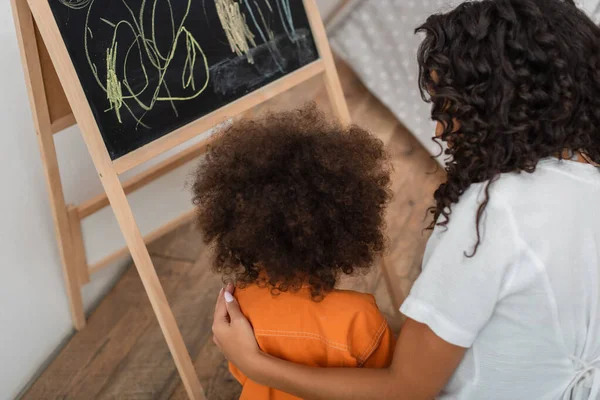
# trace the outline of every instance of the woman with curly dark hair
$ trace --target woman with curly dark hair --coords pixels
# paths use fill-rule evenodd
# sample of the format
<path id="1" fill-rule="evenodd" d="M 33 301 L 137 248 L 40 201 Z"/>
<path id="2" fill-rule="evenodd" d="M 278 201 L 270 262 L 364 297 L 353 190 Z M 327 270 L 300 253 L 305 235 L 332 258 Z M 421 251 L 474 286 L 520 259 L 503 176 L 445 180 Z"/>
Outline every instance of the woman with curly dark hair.
<path id="1" fill-rule="evenodd" d="M 252 331 L 231 297 L 219 296 L 213 330 L 222 352 L 253 379 L 305 398 L 342 399 L 587 399 L 600 400 L 600 214 L 593 212 L 600 194 L 600 29 L 570 0 L 483 0 L 464 3 L 448 13 L 430 16 L 416 31 L 426 34 L 419 52 L 420 84 L 425 100 L 432 102 L 432 118 L 438 122 L 437 139 L 445 142 L 447 180 L 435 193 L 433 233 L 428 243 L 421 274 L 400 310 L 408 317 L 399 337 L 390 368 L 353 370 L 308 368 L 265 356 L 258 350 Z"/>
<path id="2" fill-rule="evenodd" d="M 294 111 L 269 114 L 259 119 L 238 121 L 218 133 L 216 143 L 196 170 L 193 201 L 198 210 L 197 224 L 205 242 L 211 246 L 214 270 L 233 279 L 237 289 L 235 294 L 242 311 L 252 324 L 260 348 L 268 354 L 306 365 L 328 367 L 388 367 L 392 357 L 395 339 L 372 295 L 334 289 L 341 276 L 368 271 L 384 248 L 384 211 L 391 197 L 389 188 L 391 166 L 381 141 L 356 125 L 345 128 L 328 120 L 313 104 Z M 231 372 L 243 385 L 242 400 L 289 399 L 293 397 L 249 380 L 232 364 Z"/>

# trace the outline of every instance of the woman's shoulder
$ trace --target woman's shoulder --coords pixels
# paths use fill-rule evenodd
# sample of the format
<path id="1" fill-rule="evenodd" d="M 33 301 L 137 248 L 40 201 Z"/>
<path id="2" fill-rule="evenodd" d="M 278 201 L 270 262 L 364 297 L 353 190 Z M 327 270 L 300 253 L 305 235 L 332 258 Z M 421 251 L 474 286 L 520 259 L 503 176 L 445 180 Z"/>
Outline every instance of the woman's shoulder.
<path id="1" fill-rule="evenodd" d="M 482 254 L 486 248 L 490 250 L 490 256 L 497 254 L 496 248 L 503 242 L 508 247 L 518 249 L 524 242 L 530 247 L 539 245 L 539 238 L 544 238 L 544 243 L 549 243 L 553 240 L 560 242 L 570 233 L 571 225 L 565 225 L 565 221 L 579 221 L 579 227 L 590 225 L 590 230 L 597 230 L 599 219 L 590 217 L 589 210 L 594 208 L 600 192 L 600 172 L 590 165 L 567 161 L 549 159 L 541 161 L 533 172 L 503 173 L 491 181 L 473 184 L 460 196 L 459 201 L 451 206 L 451 214 L 447 226 L 438 226 L 428 245 L 433 248 L 443 240 L 447 246 L 465 247 L 466 243 L 475 243 L 480 235 Z"/>
<path id="2" fill-rule="evenodd" d="M 485 208 L 487 213 L 495 213 L 500 214 L 525 208 L 536 206 L 543 202 L 549 211 L 551 207 L 548 202 L 549 198 L 556 199 L 555 203 L 560 204 L 559 198 L 572 198 L 574 193 L 595 192 L 600 192 L 600 173 L 597 168 L 587 164 L 550 158 L 541 160 L 532 172 L 522 171 L 518 172 L 502 173 L 492 180 L 473 184 L 461 195 L 459 201 L 453 208 L 453 214 L 469 213 L 477 209 L 488 197 L 488 202 Z"/>

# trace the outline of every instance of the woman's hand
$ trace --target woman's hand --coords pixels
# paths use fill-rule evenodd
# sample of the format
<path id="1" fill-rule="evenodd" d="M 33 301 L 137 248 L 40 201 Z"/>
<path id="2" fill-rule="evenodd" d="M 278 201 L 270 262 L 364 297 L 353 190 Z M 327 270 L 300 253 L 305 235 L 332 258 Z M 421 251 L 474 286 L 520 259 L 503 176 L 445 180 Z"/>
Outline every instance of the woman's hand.
<path id="1" fill-rule="evenodd" d="M 240 310 L 238 302 L 233 296 L 234 286 L 230 283 L 225 290 L 221 290 L 217 300 L 212 328 L 213 336 L 213 340 L 225 357 L 245 374 L 248 375 L 253 365 L 255 365 L 262 354 L 256 341 L 252 327 Z"/>

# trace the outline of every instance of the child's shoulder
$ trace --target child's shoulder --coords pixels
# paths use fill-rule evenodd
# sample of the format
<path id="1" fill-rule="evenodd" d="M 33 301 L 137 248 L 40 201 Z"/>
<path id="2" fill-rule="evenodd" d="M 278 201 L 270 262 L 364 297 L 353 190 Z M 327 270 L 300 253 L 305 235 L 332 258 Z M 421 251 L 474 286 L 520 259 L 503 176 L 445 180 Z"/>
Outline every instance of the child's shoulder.
<path id="1" fill-rule="evenodd" d="M 274 295 L 269 288 L 262 287 L 255 285 L 249 285 L 240 289 L 236 289 L 235 294 L 242 308 L 250 312 L 255 309 L 259 309 L 261 313 L 268 309 L 272 310 L 293 308 L 307 312 L 321 314 L 335 314 L 340 318 L 354 319 L 358 315 L 364 314 L 378 320 L 382 318 L 375 299 L 372 294 L 348 290 L 341 290 L 337 289 L 327 293 L 321 301 L 312 300 L 309 288 L 303 288 L 295 292 L 282 292 Z"/>
<path id="2" fill-rule="evenodd" d="M 337 305 L 359 309 L 369 310 L 376 309 L 378 310 L 375 298 L 372 294 L 348 290 L 336 289 L 326 295 L 322 302 L 325 303 L 325 302 Z"/>
<path id="3" fill-rule="evenodd" d="M 304 302 L 308 300 L 317 308 L 330 307 L 341 307 L 370 310 L 378 308 L 374 296 L 371 294 L 348 290 L 336 289 L 328 293 L 319 301 L 313 300 L 310 295 L 310 290 L 307 288 L 303 288 L 298 291 L 290 291 L 273 294 L 270 289 L 256 285 L 249 285 L 245 287 L 236 289 L 235 294 L 239 301 L 248 303 L 259 302 L 263 302 L 269 298 L 277 302 L 282 302 L 297 301 Z"/>
<path id="4" fill-rule="evenodd" d="M 323 301 L 327 308 L 341 314 L 344 318 L 348 320 L 350 325 L 349 328 L 355 327 L 359 327 L 363 330 L 379 329 L 382 324 L 385 324 L 385 318 L 379 309 L 375 299 L 372 294 L 346 290 L 335 290 L 328 294 Z"/>

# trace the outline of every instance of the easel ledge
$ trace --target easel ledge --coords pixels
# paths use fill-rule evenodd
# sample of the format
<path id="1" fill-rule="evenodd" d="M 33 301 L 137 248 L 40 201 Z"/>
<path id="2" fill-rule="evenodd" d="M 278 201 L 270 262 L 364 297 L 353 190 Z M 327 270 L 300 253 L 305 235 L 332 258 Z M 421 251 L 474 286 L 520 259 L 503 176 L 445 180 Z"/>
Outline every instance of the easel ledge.
<path id="1" fill-rule="evenodd" d="M 242 115 L 256 106 L 318 75 L 323 77 L 333 109 L 341 123 L 350 124 L 350 118 L 324 28 L 315 0 L 303 0 L 320 59 L 212 113 L 114 161 L 110 159 L 54 19 L 47 0 L 11 0 L 32 112 L 47 184 L 74 327 L 80 331 L 86 324 L 80 287 L 90 282 L 90 275 L 130 253 L 137 268 L 189 397 L 193 399 L 204 399 L 203 391 L 186 348 L 151 261 L 146 244 L 189 221 L 194 215 L 193 209 L 144 237 L 140 233 L 127 199 L 127 195 L 203 154 L 214 138 L 210 137 L 164 160 L 125 182 L 119 181 L 119 175 L 191 139 L 226 120 Z M 63 193 L 53 135 L 76 123 L 80 125 L 85 141 L 106 193 L 88 200 L 79 205 L 67 205 Z M 127 245 L 92 265 L 88 265 L 81 228 L 81 221 L 111 204 Z"/>

